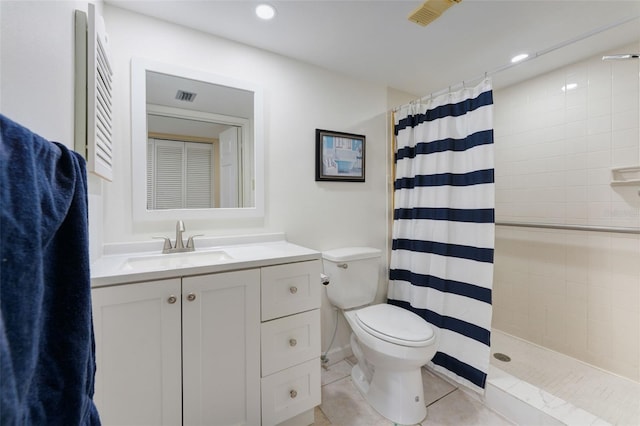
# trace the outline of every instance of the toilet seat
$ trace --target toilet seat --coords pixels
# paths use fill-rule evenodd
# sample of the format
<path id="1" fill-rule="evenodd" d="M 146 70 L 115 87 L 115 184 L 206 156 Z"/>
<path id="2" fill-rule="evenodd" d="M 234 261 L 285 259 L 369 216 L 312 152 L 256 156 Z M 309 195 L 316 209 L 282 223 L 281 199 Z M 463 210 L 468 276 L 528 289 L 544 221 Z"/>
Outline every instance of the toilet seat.
<path id="1" fill-rule="evenodd" d="M 424 320 L 416 314 L 405 309 L 396 306 L 383 303 L 366 307 L 358 310 L 355 313 L 356 320 L 363 330 L 376 337 L 388 342 L 404 346 L 414 347 L 429 346 L 435 337 L 434 329 Z"/>

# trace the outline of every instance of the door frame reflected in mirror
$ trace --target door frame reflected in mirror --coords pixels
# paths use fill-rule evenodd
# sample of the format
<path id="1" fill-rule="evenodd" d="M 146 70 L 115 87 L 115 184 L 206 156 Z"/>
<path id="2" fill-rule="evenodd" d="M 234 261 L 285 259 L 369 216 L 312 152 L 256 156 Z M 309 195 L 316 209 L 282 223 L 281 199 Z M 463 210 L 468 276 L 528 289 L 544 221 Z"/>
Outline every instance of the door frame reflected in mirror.
<path id="1" fill-rule="evenodd" d="M 131 63 L 131 144 L 132 166 L 132 198 L 133 218 L 135 222 L 183 219 L 217 219 L 260 218 L 264 217 L 264 172 L 263 99 L 262 89 L 255 84 L 198 70 L 158 62 L 142 58 L 132 58 Z M 148 132 L 147 123 L 146 76 L 149 71 L 251 92 L 253 93 L 254 112 L 253 123 L 249 130 L 249 137 L 253 136 L 253 169 L 254 206 L 237 208 L 179 209 L 147 210 L 147 169 L 146 152 Z"/>

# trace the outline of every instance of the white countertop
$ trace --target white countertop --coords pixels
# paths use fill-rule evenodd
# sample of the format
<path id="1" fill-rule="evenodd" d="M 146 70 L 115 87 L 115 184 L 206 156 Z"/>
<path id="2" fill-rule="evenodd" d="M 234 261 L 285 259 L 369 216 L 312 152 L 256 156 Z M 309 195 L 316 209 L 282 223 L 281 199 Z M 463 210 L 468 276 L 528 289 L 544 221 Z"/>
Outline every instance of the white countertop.
<path id="1" fill-rule="evenodd" d="M 104 251 L 111 252 L 91 264 L 91 287 L 97 287 L 186 276 L 207 274 L 234 270 L 254 268 L 278 264 L 321 259 L 321 253 L 317 251 L 290 243 L 285 240 L 276 240 L 272 234 L 269 238 L 240 239 L 243 244 L 227 244 L 233 239 L 225 237 L 226 244 L 213 245 L 221 240 L 211 239 L 196 240 L 196 248 L 195 252 L 176 254 L 161 254 L 162 243 L 155 242 L 154 247 L 159 245 L 160 249 L 149 251 L 140 251 L 124 252 L 122 247 L 113 247 Z M 184 259 L 193 254 L 195 262 L 167 262 L 178 258 Z M 128 244 L 123 247 L 140 247 L 140 245 Z M 218 253 L 221 259 L 215 259 Z M 207 263 L 210 256 L 212 263 Z"/>

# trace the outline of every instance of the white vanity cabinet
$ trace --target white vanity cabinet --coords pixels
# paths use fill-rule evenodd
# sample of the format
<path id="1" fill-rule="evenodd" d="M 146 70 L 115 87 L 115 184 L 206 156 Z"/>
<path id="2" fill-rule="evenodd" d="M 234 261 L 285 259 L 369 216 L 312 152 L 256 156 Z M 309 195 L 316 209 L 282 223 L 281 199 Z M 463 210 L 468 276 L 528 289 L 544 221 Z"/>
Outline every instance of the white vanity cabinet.
<path id="1" fill-rule="evenodd" d="M 313 408 L 320 404 L 320 284 L 321 262 L 317 253 L 297 247 L 287 244 L 277 244 L 294 253 L 291 261 L 283 257 L 236 265 L 232 268 L 178 269 L 146 275 L 120 277 L 114 274 L 94 281 L 92 295 L 97 364 L 95 400 L 104 426 L 116 425 L 289 426 L 305 426 L 313 423 Z M 232 255 L 240 258 L 239 250 Z"/>
<path id="2" fill-rule="evenodd" d="M 92 295 L 96 349 L 96 403 L 104 425 L 260 425 L 259 325 L 260 293 L 260 270 L 249 270 L 130 284 L 93 289 Z"/>
<path id="3" fill-rule="evenodd" d="M 305 413 L 321 403 L 320 365 L 320 284 L 321 264 L 319 260 L 310 261 L 262 268 L 261 277 L 261 314 L 262 318 L 261 331 L 262 405 L 262 426 L 276 425 L 298 416 L 298 420 L 288 424 L 308 424 L 304 417 Z"/>

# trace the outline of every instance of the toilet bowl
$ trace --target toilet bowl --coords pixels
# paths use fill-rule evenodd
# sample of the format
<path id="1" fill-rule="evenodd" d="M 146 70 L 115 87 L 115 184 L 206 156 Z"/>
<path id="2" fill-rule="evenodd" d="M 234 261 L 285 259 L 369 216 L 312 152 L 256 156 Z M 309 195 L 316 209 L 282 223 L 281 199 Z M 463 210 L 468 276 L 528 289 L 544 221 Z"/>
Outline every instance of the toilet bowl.
<path id="1" fill-rule="evenodd" d="M 376 249 L 357 247 L 333 250 L 323 253 L 324 269 L 330 280 L 327 290 L 328 300 L 342 311 L 352 331 L 351 348 L 358 362 L 352 369 L 351 375 L 353 382 L 370 405 L 382 415 L 395 423 L 407 425 L 421 422 L 426 415 L 421 367 L 435 356 L 437 345 L 437 335 L 433 327 L 415 313 L 390 304 L 379 304 L 369 305 L 374 299 L 378 282 L 378 260 L 381 252 Z"/>
<path id="2" fill-rule="evenodd" d="M 352 330 L 351 345 L 358 362 L 352 369 L 353 382 L 369 403 L 382 415 L 398 424 L 415 424 L 421 422 L 426 416 L 421 366 L 425 364 L 436 354 L 436 335 L 432 327 L 421 318 L 409 311 L 392 305 L 381 304 L 344 312 L 344 315 Z M 404 319 L 414 327 L 404 327 L 398 323 Z"/>

